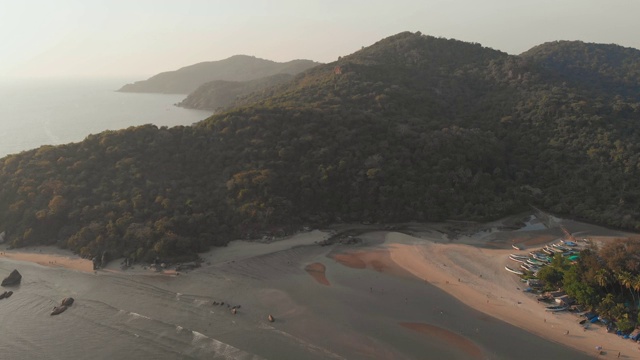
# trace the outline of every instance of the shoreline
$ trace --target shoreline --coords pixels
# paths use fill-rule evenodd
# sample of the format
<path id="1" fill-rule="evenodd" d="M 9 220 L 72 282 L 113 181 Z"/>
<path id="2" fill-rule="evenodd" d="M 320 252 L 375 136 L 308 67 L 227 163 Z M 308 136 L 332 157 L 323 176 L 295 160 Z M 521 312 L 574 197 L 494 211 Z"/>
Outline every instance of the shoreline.
<path id="1" fill-rule="evenodd" d="M 393 276 L 416 278 L 435 286 L 471 308 L 527 331 L 540 337 L 600 358 L 617 358 L 618 351 L 624 359 L 640 359 L 638 344 L 606 332 L 604 326 L 596 325 L 585 331 L 579 324 L 577 314 L 545 312 L 544 307 L 536 301 L 535 297 L 521 290 L 526 287 L 516 275 L 508 273 L 503 267 L 509 263 L 508 254 L 514 251 L 509 246 L 516 239 L 521 243 L 536 247 L 552 238 L 551 231 L 489 233 L 481 239 L 463 235 L 456 241 L 449 240 L 439 231 L 425 226 L 426 230 L 414 235 L 409 235 L 389 230 L 371 230 L 382 233 L 383 239 L 382 243 L 351 246 L 327 246 L 327 258 L 343 266 L 361 270 L 381 272 Z M 106 268 L 94 271 L 91 260 L 81 258 L 69 251 L 51 246 L 41 246 L 8 250 L 4 244 L 0 249 L 0 257 L 14 261 L 27 262 L 53 268 L 64 268 L 85 273 L 154 276 L 176 276 L 180 274 L 174 270 L 154 271 L 141 264 L 125 270 L 120 268 L 120 259 L 113 259 Z M 220 265 L 302 246 L 317 244 L 329 236 L 328 232 L 316 230 L 310 232 L 300 233 L 269 244 L 234 241 L 228 247 L 214 248 L 200 256 L 204 259 L 203 268 Z M 330 288 L 331 283 L 325 274 L 326 267 L 322 263 L 314 262 L 301 265 L 300 271 L 306 271 L 310 280 Z M 432 332 L 426 324 L 400 322 L 408 330 L 426 334 Z M 604 354 L 596 352 L 596 346 L 601 346 Z M 488 242 L 502 247 L 485 247 Z M 448 336 L 452 342 L 458 337 Z"/>

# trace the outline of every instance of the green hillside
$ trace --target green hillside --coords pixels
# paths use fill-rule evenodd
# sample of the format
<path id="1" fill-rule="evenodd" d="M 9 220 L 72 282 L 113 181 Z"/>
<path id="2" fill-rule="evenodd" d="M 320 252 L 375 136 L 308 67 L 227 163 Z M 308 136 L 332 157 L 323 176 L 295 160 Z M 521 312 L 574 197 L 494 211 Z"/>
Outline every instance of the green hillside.
<path id="1" fill-rule="evenodd" d="M 238 236 L 251 237 L 267 232 L 279 233 L 299 224 L 315 225 L 346 221 L 393 222 L 453 219 L 488 220 L 521 211 L 532 204 L 551 212 L 610 226 L 640 230 L 639 204 L 640 85 L 629 72 L 640 64 L 640 51 L 614 46 L 571 42 L 543 44 L 518 57 L 473 44 L 406 32 L 392 36 L 330 64 L 313 67 L 279 86 L 240 97 L 237 107 L 218 114 L 192 127 L 159 128 L 147 126 L 93 135 L 81 143 L 36 149 L 0 159 L 0 230 L 5 229 L 13 246 L 52 242 L 89 256 L 105 249 L 135 258 L 189 257 L 211 245 L 221 245 Z M 616 56 L 589 56 L 593 52 L 612 53 Z"/>
<path id="2" fill-rule="evenodd" d="M 279 74 L 248 81 L 233 81 L 217 80 L 203 84 L 187 96 L 184 100 L 177 104 L 177 106 L 188 108 L 214 111 L 223 108 L 231 107 L 241 98 L 256 92 L 263 92 L 274 86 L 285 83 L 291 80 L 295 76 L 290 74 Z"/>

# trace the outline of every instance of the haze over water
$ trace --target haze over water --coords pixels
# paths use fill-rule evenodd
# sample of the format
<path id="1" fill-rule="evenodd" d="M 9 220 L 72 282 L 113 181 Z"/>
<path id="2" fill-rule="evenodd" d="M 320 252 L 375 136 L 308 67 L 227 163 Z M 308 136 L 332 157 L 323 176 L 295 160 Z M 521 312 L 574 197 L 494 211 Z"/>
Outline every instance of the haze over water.
<path id="1" fill-rule="evenodd" d="M 20 80 L 0 81 L 0 157 L 45 145 L 55 145 L 81 141 L 89 135 L 99 133 L 106 130 L 118 130 L 137 125 L 152 124 L 159 126 L 191 125 L 210 116 L 212 112 L 179 108 L 172 105 L 182 100 L 187 95 L 163 94 L 122 93 L 114 91 L 133 79 L 81 79 L 79 80 Z"/>

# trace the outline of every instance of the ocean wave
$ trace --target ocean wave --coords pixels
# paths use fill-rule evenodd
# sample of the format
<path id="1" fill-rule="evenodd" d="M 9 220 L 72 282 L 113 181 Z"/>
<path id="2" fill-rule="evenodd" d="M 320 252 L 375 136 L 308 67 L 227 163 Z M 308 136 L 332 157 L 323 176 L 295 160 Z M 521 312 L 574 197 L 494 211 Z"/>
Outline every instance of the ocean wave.
<path id="1" fill-rule="evenodd" d="M 192 330 L 193 338 L 192 345 L 200 350 L 212 353 L 214 359 L 244 360 L 263 360 L 263 358 L 239 349 L 233 346 L 209 337 L 201 333 Z"/>
<path id="2" fill-rule="evenodd" d="M 129 312 L 129 316 L 130 315 L 135 319 L 141 318 L 149 320 L 151 320 L 151 318 L 144 315 L 139 314 L 134 312 Z"/>

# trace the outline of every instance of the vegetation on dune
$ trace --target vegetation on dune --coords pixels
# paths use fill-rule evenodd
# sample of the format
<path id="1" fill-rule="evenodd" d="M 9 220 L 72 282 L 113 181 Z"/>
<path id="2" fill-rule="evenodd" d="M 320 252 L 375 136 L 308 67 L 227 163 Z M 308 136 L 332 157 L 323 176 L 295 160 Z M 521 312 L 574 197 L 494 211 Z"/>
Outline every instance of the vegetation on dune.
<path id="1" fill-rule="evenodd" d="M 293 224 L 320 224 L 338 221 L 434 221 L 446 219 L 482 220 L 500 217 L 535 206 L 557 213 L 611 226 L 640 230 L 638 174 L 640 91 L 631 91 L 635 74 L 623 78 L 617 64 L 633 70 L 640 62 L 640 51 L 605 45 L 606 57 L 581 59 L 574 47 L 599 48 L 596 44 L 570 43 L 569 49 L 561 43 L 544 44 L 518 57 L 474 44 L 402 32 L 332 63 L 311 68 L 286 83 L 241 97 L 237 106 L 191 127 L 159 128 L 151 125 L 92 135 L 82 142 L 25 152 L 0 159 L 0 225 L 14 246 L 53 242 L 88 256 L 103 250 L 138 258 L 191 256 L 210 245 L 222 245 L 235 236 L 252 236 Z M 582 67 L 594 75 L 588 83 L 580 80 Z M 572 64 L 572 71 L 556 71 Z"/>

